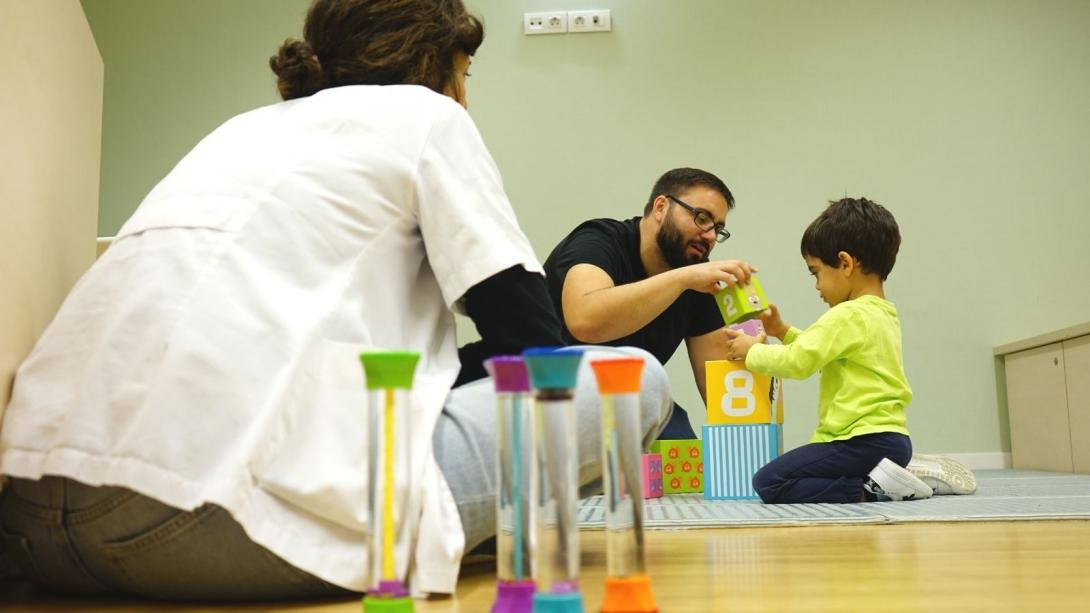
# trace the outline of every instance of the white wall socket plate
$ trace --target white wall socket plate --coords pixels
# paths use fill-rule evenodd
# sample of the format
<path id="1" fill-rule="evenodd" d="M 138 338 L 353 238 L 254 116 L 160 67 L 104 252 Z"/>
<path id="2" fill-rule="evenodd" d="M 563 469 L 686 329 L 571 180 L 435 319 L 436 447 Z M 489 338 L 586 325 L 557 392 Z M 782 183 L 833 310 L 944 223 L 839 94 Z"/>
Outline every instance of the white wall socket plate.
<path id="1" fill-rule="evenodd" d="M 567 12 L 563 11 L 552 11 L 546 12 L 524 13 L 524 32 L 526 35 L 549 34 L 558 34 L 568 32 L 568 27 Z"/>
<path id="2" fill-rule="evenodd" d="M 568 31 L 573 33 L 592 32 L 611 31 L 611 17 L 609 9 L 599 9 L 595 10 L 589 10 L 567 11 Z"/>

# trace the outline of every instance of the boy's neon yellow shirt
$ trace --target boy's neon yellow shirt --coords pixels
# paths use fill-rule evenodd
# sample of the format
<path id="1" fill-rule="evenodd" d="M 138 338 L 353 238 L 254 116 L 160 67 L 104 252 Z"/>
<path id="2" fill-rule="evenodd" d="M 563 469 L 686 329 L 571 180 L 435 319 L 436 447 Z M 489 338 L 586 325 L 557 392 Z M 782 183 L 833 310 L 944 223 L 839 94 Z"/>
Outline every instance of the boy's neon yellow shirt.
<path id="1" fill-rule="evenodd" d="M 908 435 L 905 409 L 913 397 L 903 367 L 901 329 L 896 307 L 885 299 L 867 295 L 835 305 L 804 332 L 792 327 L 785 336 L 783 345 L 758 344 L 750 348 L 745 362 L 746 368 L 754 372 L 782 378 L 804 379 L 821 370 L 818 414 L 818 426 L 810 442 L 826 442 L 881 432 L 896 432 Z"/>

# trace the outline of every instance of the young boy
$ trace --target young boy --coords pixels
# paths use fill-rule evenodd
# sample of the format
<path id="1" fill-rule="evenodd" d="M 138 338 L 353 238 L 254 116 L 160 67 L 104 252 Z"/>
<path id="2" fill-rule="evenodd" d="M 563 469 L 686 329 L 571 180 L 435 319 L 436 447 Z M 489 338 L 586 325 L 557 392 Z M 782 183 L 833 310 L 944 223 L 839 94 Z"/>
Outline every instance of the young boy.
<path id="1" fill-rule="evenodd" d="M 753 486 L 765 503 L 856 502 L 867 500 L 911 500 L 931 497 L 933 489 L 904 468 L 912 457 L 912 446 L 906 425 L 905 408 L 913 397 L 903 369 L 901 329 L 895 306 L 885 299 L 883 284 L 894 264 L 901 240 L 897 223 L 887 209 L 865 198 L 834 201 L 805 231 L 801 243 L 802 254 L 821 297 L 831 308 L 804 332 L 785 324 L 774 304 L 761 319 L 767 333 L 782 339 L 784 345 L 762 345 L 763 338 L 729 330 L 728 358 L 744 361 L 750 371 L 777 377 L 804 379 L 821 370 L 817 428 L 810 443 L 773 460 L 754 476 Z"/>

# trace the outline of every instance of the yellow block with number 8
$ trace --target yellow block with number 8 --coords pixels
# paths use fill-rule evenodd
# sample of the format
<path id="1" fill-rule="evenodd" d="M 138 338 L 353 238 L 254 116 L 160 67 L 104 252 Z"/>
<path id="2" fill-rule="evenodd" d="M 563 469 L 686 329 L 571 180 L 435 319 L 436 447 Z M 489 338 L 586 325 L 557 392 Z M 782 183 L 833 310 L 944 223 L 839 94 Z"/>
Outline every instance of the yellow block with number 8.
<path id="1" fill-rule="evenodd" d="M 777 379 L 748 371 L 742 361 L 706 361 L 706 379 L 707 421 L 708 425 L 783 423 L 783 396 L 781 382 Z"/>

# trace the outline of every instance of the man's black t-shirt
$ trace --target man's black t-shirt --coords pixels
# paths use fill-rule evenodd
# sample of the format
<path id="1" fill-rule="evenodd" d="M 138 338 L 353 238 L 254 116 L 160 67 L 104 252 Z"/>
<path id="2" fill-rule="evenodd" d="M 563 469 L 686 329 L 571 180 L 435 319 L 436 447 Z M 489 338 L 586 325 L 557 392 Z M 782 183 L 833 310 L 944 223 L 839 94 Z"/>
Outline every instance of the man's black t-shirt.
<path id="1" fill-rule="evenodd" d="M 605 271 L 617 286 L 643 280 L 648 277 L 640 259 L 639 216 L 623 221 L 608 219 L 592 219 L 578 226 L 556 246 L 544 264 L 549 292 L 557 313 L 563 324 L 562 290 L 567 272 L 577 264 L 591 264 Z M 633 346 L 645 349 L 665 364 L 685 338 L 702 335 L 725 325 L 712 295 L 686 289 L 672 305 L 646 326 L 632 334 L 603 344 L 614 346 Z M 583 344 L 572 336 L 565 324 L 561 328 L 565 341 L 571 344 Z"/>

